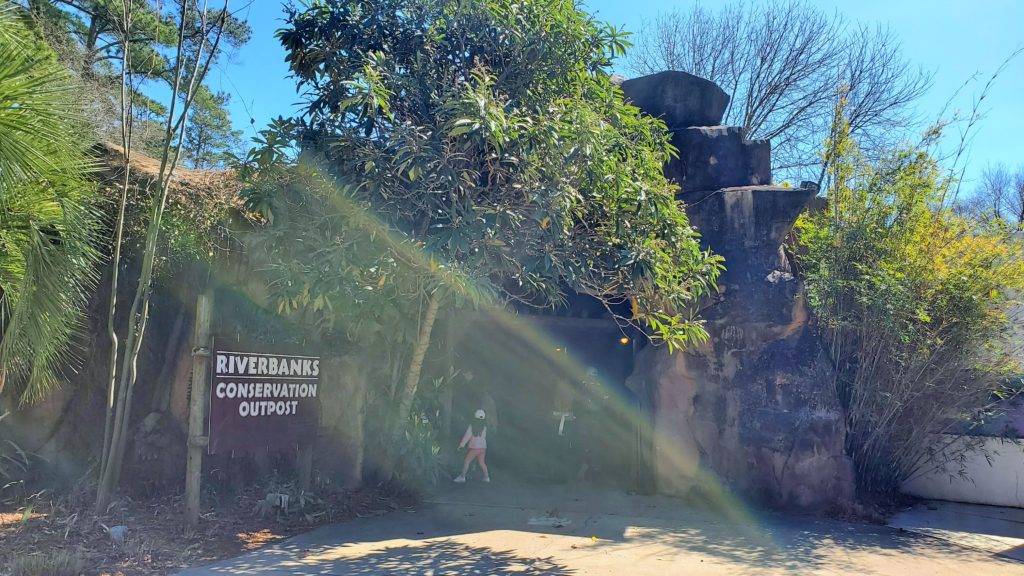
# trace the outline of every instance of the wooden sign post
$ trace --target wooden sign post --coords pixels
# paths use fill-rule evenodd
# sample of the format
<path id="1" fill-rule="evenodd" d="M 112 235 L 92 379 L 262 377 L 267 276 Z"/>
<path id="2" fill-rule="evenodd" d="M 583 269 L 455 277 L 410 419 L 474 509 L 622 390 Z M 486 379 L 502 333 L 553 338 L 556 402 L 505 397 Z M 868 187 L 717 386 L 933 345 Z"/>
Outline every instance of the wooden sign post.
<path id="1" fill-rule="evenodd" d="M 188 443 L 185 494 L 186 520 L 188 526 L 193 527 L 198 523 L 200 508 L 201 474 L 203 453 L 210 439 L 204 435 L 205 401 L 207 394 L 208 370 L 211 344 L 211 323 L 213 300 L 212 290 L 207 290 L 197 298 L 195 329 L 192 353 L 193 360 L 188 430 Z"/>
<path id="2" fill-rule="evenodd" d="M 200 508 L 201 476 L 203 454 L 263 454 L 274 451 L 295 453 L 298 461 L 300 488 L 307 490 L 310 484 L 313 446 L 320 426 L 320 405 L 318 395 L 320 380 L 320 359 L 319 355 L 284 353 L 281 345 L 236 342 L 225 350 L 219 338 L 215 346 L 211 335 L 212 291 L 199 296 L 197 303 L 189 418 L 185 500 L 187 524 L 192 528 L 198 523 Z"/>

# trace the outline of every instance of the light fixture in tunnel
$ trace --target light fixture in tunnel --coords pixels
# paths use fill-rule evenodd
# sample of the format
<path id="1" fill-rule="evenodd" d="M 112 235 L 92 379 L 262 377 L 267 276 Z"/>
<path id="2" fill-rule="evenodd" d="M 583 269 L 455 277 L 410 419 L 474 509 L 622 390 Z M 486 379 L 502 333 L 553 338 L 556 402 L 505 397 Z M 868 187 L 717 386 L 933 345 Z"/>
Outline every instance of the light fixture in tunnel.
<path id="1" fill-rule="evenodd" d="M 620 345 L 627 345 L 631 342 L 630 338 L 626 336 L 622 336 L 619 340 Z"/>

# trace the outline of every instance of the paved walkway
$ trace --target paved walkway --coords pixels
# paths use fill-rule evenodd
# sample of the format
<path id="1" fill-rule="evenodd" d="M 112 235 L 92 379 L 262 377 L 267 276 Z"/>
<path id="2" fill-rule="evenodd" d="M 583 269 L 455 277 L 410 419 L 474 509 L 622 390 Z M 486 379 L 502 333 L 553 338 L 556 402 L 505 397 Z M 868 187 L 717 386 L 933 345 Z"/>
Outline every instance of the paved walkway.
<path id="1" fill-rule="evenodd" d="M 894 528 L 761 513 L 735 507 L 726 513 L 695 509 L 669 498 L 632 496 L 618 492 L 550 487 L 518 488 L 469 484 L 444 493 L 416 509 L 326 527 L 235 559 L 185 571 L 180 576 L 218 576 L 228 574 L 329 576 L 444 575 L 686 575 L 864 574 L 919 575 L 1024 575 L 1024 564 L 985 551 L 956 545 L 940 539 L 906 532 Z"/>
<path id="2" fill-rule="evenodd" d="M 951 543 L 995 554 L 1020 561 L 1024 574 L 1024 509 L 932 501 L 918 505 L 893 517 L 888 525 L 904 530 L 941 539 Z"/>

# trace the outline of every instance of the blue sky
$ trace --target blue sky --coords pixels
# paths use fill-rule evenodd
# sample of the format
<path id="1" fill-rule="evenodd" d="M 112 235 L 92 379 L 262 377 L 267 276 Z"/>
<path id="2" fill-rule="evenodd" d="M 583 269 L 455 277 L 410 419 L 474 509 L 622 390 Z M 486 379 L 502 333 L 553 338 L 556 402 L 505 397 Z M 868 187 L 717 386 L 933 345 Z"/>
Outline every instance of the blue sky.
<path id="1" fill-rule="evenodd" d="M 979 75 L 979 80 L 967 86 L 953 102 L 955 108 L 966 111 L 980 91 L 984 81 L 1014 48 L 1024 45 L 1024 0 L 814 0 L 814 4 L 828 11 L 839 11 L 852 21 L 883 24 L 892 28 L 901 40 L 907 59 L 935 73 L 933 88 L 917 105 L 919 112 L 927 118 L 934 118 L 960 86 L 974 75 Z M 240 15 L 247 16 L 253 30 L 253 39 L 228 61 L 209 74 L 212 87 L 232 94 L 231 112 L 235 123 L 249 137 L 273 117 L 290 114 L 299 100 L 284 61 L 284 52 L 274 37 L 274 31 L 282 25 L 282 4 L 277 0 L 254 0 Z M 1024 165 L 1024 57 L 1019 57 L 1004 72 L 990 91 L 983 108 L 987 113 L 972 144 L 965 187 L 969 189 L 979 173 L 988 164 L 1002 162 L 1012 166 Z M 639 30 L 646 20 L 676 7 L 686 9 L 696 0 L 588 0 L 585 6 L 604 20 L 631 31 Z M 719 0 L 704 0 L 708 8 L 718 4 Z M 242 6 L 247 2 L 232 0 L 233 5 Z"/>

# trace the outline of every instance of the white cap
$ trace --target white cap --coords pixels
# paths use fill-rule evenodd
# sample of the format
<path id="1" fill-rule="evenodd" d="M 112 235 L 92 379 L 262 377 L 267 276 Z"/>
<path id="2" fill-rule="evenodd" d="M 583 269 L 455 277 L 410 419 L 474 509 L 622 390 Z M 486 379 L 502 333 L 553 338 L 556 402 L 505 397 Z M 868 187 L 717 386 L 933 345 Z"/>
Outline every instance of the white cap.
<path id="1" fill-rule="evenodd" d="M 485 412 L 483 409 L 479 409 L 475 411 L 474 418 L 482 420 L 486 418 L 486 416 Z"/>

